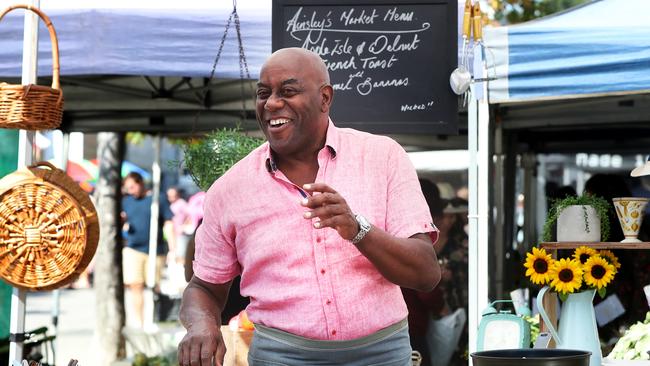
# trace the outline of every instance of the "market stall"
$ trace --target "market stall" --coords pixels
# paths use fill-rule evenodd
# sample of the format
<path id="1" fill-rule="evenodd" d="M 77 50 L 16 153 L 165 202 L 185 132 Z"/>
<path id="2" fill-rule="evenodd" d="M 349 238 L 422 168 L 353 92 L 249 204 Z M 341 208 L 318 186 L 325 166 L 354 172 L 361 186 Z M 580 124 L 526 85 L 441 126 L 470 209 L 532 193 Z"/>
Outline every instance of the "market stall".
<path id="1" fill-rule="evenodd" d="M 647 1 L 601 0 L 561 14 L 516 26 L 487 29 L 485 35 L 484 72 L 480 74 L 480 58 L 474 77 L 490 76 L 497 80 L 474 85 L 475 92 L 485 87 L 484 99 L 469 105 L 471 140 L 484 149 L 480 158 L 469 165 L 481 165 L 483 170 L 471 177 L 476 190 L 470 205 L 470 215 L 484 223 L 473 235 L 480 250 L 503 245 L 487 227 L 491 196 L 513 184 L 498 179 L 490 192 L 485 182 L 500 167 L 492 164 L 491 153 L 501 156 L 515 156 L 517 151 L 493 140 L 499 134 L 517 133 L 520 141 L 528 143 L 536 139 L 545 141 L 544 148 L 553 148 L 552 143 L 576 144 L 604 140 L 594 127 L 601 131 L 626 130 L 621 135 L 634 135 L 637 144 L 648 143 L 650 133 L 645 125 L 649 113 L 650 71 L 650 29 L 647 23 L 650 5 Z M 204 108 L 195 100 L 194 93 L 203 89 L 202 79 L 209 74 L 220 37 L 231 9 L 229 2 L 187 1 L 183 12 L 162 8 L 158 2 L 138 2 L 138 10 L 128 1 L 111 2 L 110 8 L 99 9 L 93 2 L 78 2 L 72 6 L 57 2 L 43 2 L 43 6 L 57 26 L 61 45 L 61 71 L 69 102 L 66 109 L 70 117 L 65 128 L 72 131 L 131 130 L 172 132 L 186 129 L 196 111 Z M 236 40 L 232 37 L 227 40 L 217 76 L 221 78 L 206 115 L 212 122 L 196 126 L 198 130 L 230 125 L 241 107 L 239 79 L 238 49 L 230 44 Z M 238 6 L 251 76 L 255 78 L 264 59 L 271 52 L 270 1 L 244 1 Z M 17 63 L 20 54 L 23 20 L 19 16 L 7 18 L 0 30 L 0 76 L 18 77 L 21 73 Z M 489 281 L 487 261 L 473 268 L 475 281 L 470 289 L 478 301 L 473 302 L 470 329 L 475 329 L 482 303 L 487 304 L 487 286 L 478 286 L 478 278 Z M 48 44 L 40 46 L 39 74 L 48 74 L 51 64 Z M 504 200 L 495 199 L 495 221 L 511 227 L 504 215 L 508 208 Z M 255 129 L 252 112 L 243 127 Z M 498 177 L 514 177 L 513 171 L 501 171 Z M 496 277 L 503 276 L 502 269 L 497 265 Z M 162 111 L 166 114 L 162 121 L 155 119 Z M 44 32 L 40 42 L 48 41 Z M 172 32 L 174 37 L 159 37 Z M 576 127 L 585 128 L 576 135 Z"/>
<path id="2" fill-rule="evenodd" d="M 650 3 L 639 1 L 604 0 L 591 2 L 555 15 L 518 25 L 486 29 L 482 59 L 475 62 L 474 77 L 495 78 L 487 83 L 477 83 L 476 90 L 481 84 L 485 93 L 476 93 L 478 101 L 469 107 L 469 137 L 477 133 L 490 157 L 475 161 L 476 168 L 485 172 L 484 179 L 479 179 L 479 188 L 491 174 L 496 176 L 495 185 L 489 190 L 470 196 L 478 207 L 495 207 L 489 219 L 498 225 L 488 236 L 474 232 L 480 239 L 478 246 L 469 256 L 474 259 L 480 248 L 493 248 L 497 272 L 492 278 L 485 263 L 473 260 L 470 266 L 474 268 L 470 289 L 480 289 L 483 285 L 491 287 L 496 296 L 503 296 L 503 260 L 506 248 L 512 241 L 513 215 L 506 214 L 514 209 L 514 202 L 507 197 L 514 197 L 516 169 L 514 160 L 519 154 L 524 172 L 526 227 L 524 241 L 530 245 L 537 243 L 536 216 L 545 214 L 545 208 L 537 198 L 535 153 L 542 151 L 598 151 L 636 149 L 643 150 L 650 136 L 646 111 L 649 107 L 650 77 L 649 27 L 645 15 L 650 9 Z M 470 301 L 470 330 L 476 327 L 476 317 L 472 322 L 472 313 L 479 314 L 487 300 L 482 294 Z M 488 220 L 488 212 L 479 210 L 473 212 L 479 220 Z"/>

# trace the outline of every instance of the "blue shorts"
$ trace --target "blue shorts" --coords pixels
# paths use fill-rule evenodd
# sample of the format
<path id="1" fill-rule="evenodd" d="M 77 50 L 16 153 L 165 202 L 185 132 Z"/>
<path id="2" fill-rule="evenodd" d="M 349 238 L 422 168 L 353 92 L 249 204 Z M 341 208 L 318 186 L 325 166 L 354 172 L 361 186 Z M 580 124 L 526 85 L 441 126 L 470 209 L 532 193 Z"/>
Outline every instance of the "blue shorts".
<path id="1" fill-rule="evenodd" d="M 253 336 L 248 355 L 249 366 L 303 366 L 310 365 L 347 366 L 412 366 L 411 355 L 412 351 L 410 346 L 407 321 L 406 319 L 368 336 L 348 341 L 319 341 L 301 337 L 279 330 L 257 325 Z"/>

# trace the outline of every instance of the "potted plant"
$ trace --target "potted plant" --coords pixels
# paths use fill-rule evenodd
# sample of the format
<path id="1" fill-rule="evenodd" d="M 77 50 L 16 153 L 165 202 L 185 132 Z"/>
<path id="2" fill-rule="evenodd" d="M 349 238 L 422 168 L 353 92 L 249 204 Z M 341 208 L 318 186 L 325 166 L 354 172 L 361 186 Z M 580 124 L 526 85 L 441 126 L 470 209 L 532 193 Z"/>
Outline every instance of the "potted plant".
<path id="1" fill-rule="evenodd" d="M 184 144 L 184 163 L 194 181 L 201 190 L 207 191 L 214 181 L 222 175 L 236 163 L 264 142 L 263 139 L 245 135 L 242 131 L 236 128 L 224 128 L 208 133 L 204 138 L 191 140 Z"/>
<path id="2" fill-rule="evenodd" d="M 609 238 L 610 226 L 609 218 L 608 214 L 610 206 L 606 200 L 597 196 L 587 194 L 580 196 L 568 196 L 564 198 L 553 201 L 552 207 L 549 210 L 543 229 L 542 240 L 548 242 L 553 241 L 553 227 L 557 226 L 557 234 L 556 241 L 575 241 L 592 242 L 605 241 Z"/>

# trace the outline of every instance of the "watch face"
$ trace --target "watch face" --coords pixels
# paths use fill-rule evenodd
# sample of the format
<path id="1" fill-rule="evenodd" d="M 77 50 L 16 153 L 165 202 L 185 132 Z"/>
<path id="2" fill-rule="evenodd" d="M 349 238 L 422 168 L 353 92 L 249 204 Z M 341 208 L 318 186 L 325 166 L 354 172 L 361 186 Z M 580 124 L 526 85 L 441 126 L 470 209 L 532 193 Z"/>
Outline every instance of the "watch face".
<path id="1" fill-rule="evenodd" d="M 369 230 L 371 225 L 365 217 L 360 215 L 357 215 L 356 218 L 361 228 L 361 229 L 366 231 Z"/>
<path id="2" fill-rule="evenodd" d="M 485 326 L 483 337 L 483 350 L 510 349 L 521 348 L 522 330 L 520 326 L 521 325 L 516 322 L 505 320 L 491 320 Z"/>

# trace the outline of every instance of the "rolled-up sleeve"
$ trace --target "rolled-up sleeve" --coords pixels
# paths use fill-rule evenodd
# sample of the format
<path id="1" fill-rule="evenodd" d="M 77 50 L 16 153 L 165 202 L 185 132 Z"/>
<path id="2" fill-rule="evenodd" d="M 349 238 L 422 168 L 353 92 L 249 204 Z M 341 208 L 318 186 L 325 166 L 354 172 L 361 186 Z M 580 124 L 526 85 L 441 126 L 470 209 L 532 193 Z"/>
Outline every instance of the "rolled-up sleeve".
<path id="1" fill-rule="evenodd" d="M 195 239 L 195 258 L 193 262 L 193 266 L 194 274 L 199 278 L 204 281 L 217 284 L 226 283 L 241 273 L 241 267 L 238 261 L 237 254 L 234 244 L 234 238 L 227 235 L 228 231 L 227 224 L 223 218 L 227 213 L 223 211 L 223 207 L 220 203 L 221 198 L 218 191 L 209 190 L 204 203 L 204 216 L 202 224 L 197 228 Z"/>
<path id="2" fill-rule="evenodd" d="M 386 226 L 388 233 L 398 237 L 410 237 L 419 233 L 427 233 L 435 244 L 437 240 L 439 231 L 433 223 L 430 211 L 422 192 L 415 169 L 407 154 L 400 145 L 394 142 L 391 146 L 387 161 L 388 181 Z"/>

